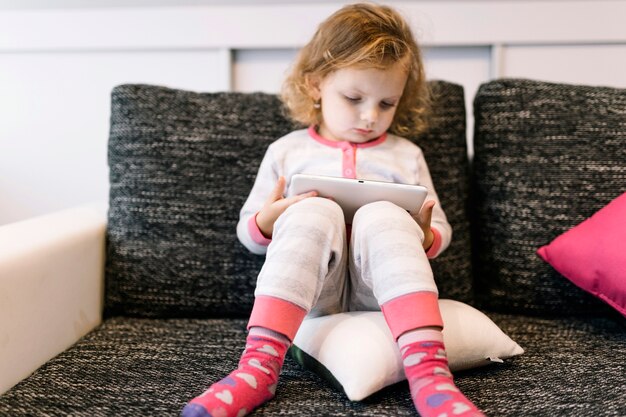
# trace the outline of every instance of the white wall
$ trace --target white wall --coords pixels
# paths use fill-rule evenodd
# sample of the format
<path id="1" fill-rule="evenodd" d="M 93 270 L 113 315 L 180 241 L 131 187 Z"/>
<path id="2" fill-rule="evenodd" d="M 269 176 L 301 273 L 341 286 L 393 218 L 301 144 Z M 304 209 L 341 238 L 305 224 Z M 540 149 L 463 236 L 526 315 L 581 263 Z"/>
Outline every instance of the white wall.
<path id="1" fill-rule="evenodd" d="M 57 1 L 54 8 L 47 8 L 45 1 L 10 2 L 0 0 L 0 225 L 89 201 L 108 199 L 108 173 L 106 162 L 110 89 L 117 84 L 131 82 L 149 83 L 200 91 L 277 91 L 284 73 L 298 48 L 310 37 L 319 22 L 345 2 L 293 0 L 277 0 L 272 2 L 201 0 L 178 2 L 166 0 L 142 1 L 98 0 L 85 7 L 73 0 Z M 387 2 L 404 12 L 424 46 L 428 76 L 464 84 L 469 116 L 472 98 L 481 82 L 500 77 L 522 77 L 564 82 L 626 87 L 626 1 L 478 1 L 469 0 L 417 1 Z"/>

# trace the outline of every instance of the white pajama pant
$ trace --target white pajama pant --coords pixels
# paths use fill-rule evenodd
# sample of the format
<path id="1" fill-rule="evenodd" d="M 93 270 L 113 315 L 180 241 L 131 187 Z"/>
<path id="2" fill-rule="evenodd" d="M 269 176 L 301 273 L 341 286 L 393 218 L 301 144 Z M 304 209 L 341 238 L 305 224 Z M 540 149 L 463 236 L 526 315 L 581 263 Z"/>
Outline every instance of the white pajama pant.
<path id="1" fill-rule="evenodd" d="M 258 277 L 255 296 L 267 296 L 279 298 L 301 307 L 312 317 L 348 311 L 380 310 L 380 306 L 397 297 L 416 292 L 437 292 L 431 268 L 422 245 L 424 236 L 420 227 L 405 210 L 389 202 L 375 202 L 360 208 L 354 216 L 350 236 L 350 242 L 347 242 L 346 226 L 341 208 L 331 200 L 312 196 L 292 205 L 279 217 L 274 226 L 273 237 L 267 251 L 265 263 Z"/>

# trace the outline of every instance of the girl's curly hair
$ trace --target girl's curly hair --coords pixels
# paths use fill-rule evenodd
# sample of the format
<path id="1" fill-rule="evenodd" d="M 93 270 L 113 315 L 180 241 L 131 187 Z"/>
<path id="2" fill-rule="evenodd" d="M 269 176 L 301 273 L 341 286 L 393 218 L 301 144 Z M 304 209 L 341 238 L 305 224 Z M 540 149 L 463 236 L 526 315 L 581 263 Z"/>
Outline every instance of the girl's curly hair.
<path id="1" fill-rule="evenodd" d="M 315 101 L 311 93 L 310 81 L 313 76 L 322 79 L 334 71 L 351 66 L 384 69 L 400 61 L 405 66 L 408 77 L 404 92 L 399 102 L 390 131 L 403 136 L 420 134 L 427 128 L 427 116 L 430 109 L 431 95 L 426 79 L 420 50 L 407 23 L 398 12 L 387 6 L 363 3 L 343 7 L 321 23 L 311 41 L 301 49 L 288 76 L 283 85 L 281 97 L 292 119 L 306 125 L 321 123 L 321 110 L 314 107 Z"/>

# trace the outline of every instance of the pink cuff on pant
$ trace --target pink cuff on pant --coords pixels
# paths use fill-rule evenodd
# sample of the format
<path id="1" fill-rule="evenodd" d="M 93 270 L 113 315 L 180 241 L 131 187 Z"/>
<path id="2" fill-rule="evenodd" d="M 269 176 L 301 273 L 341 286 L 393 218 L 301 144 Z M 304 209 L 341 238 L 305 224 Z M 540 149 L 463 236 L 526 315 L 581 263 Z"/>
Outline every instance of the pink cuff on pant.
<path id="1" fill-rule="evenodd" d="M 247 328 L 249 329 L 256 326 L 267 328 L 285 335 L 292 342 L 303 320 L 307 313 L 304 309 L 290 302 L 275 297 L 267 296 L 258 296 L 255 300 L 249 322 Z"/>
<path id="2" fill-rule="evenodd" d="M 380 306 L 385 318 L 395 340 L 405 332 L 419 328 L 431 326 L 443 327 L 443 321 L 440 312 L 437 293 L 428 291 L 409 293 L 393 299 Z"/>

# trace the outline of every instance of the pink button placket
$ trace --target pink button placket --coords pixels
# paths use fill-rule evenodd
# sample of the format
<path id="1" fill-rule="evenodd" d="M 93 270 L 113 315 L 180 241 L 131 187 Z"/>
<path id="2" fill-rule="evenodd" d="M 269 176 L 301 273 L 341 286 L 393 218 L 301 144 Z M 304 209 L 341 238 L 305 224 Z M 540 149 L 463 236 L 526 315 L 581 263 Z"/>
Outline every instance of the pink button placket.
<path id="1" fill-rule="evenodd" d="M 343 144 L 348 146 L 342 146 L 343 158 L 343 177 L 348 178 L 356 178 L 356 145 L 345 142 Z"/>
<path id="2" fill-rule="evenodd" d="M 357 178 L 356 167 L 356 156 L 358 148 L 365 148 L 375 146 L 384 142 L 386 138 L 386 133 L 375 139 L 365 143 L 353 143 L 346 141 L 333 141 L 325 138 L 319 135 L 314 126 L 310 126 L 308 130 L 311 137 L 319 143 L 328 146 L 342 149 L 342 177 L 355 179 Z"/>

